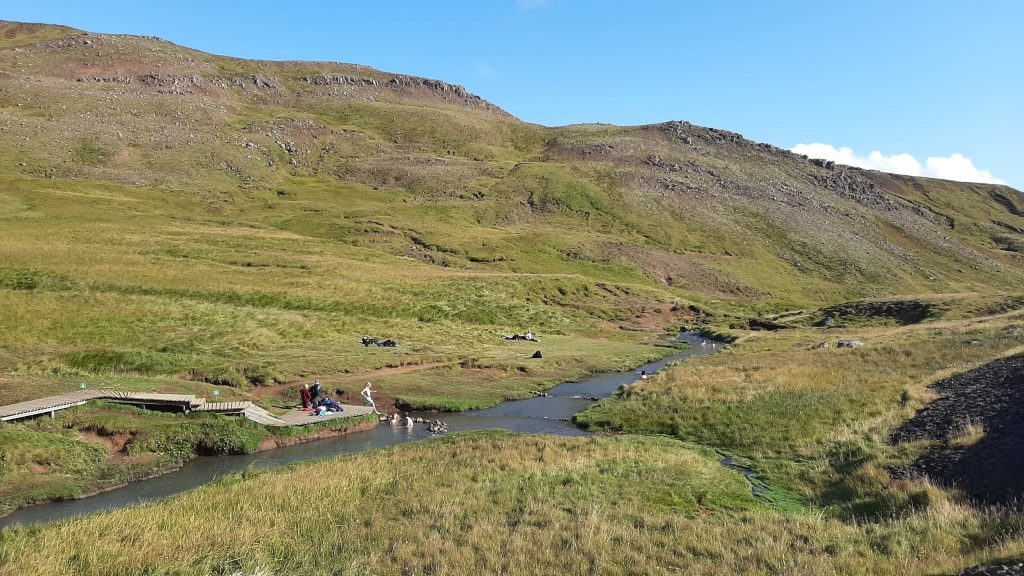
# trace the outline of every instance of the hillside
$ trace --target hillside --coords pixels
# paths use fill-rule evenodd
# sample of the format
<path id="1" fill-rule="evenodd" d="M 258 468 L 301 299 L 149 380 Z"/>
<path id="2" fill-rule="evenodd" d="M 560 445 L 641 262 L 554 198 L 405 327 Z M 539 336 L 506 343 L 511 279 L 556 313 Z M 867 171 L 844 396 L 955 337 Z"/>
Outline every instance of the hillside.
<path id="1" fill-rule="evenodd" d="M 1024 270 L 1024 198 L 1012 188 L 904 177 L 827 165 L 728 132 L 679 122 L 633 127 L 594 125 L 551 128 L 525 123 L 456 85 L 348 64 L 251 61 L 207 54 L 150 37 L 92 34 L 60 26 L 0 23 L 0 330 L 0 377 L 19 390 L 25 382 L 58 388 L 83 377 L 186 379 L 238 384 L 291 380 L 306 375 L 365 371 L 415 362 L 467 362 L 496 380 L 516 371 L 548 380 L 600 367 L 623 366 L 649 353 L 638 331 L 703 321 L 745 327 L 748 318 L 868 297 L 1017 290 Z M 509 362 L 496 334 L 530 329 L 554 336 L 555 358 L 526 368 Z M 395 352 L 352 350 L 352 343 L 367 334 L 399 338 L 407 347 Z M 459 394 L 403 391 L 399 395 L 429 405 Z M 476 397 L 483 404 L 525 392 L 498 388 Z"/>
<path id="2" fill-rule="evenodd" d="M 0 21 L 0 405 L 86 387 L 117 391 L 180 392 L 223 401 L 250 400 L 271 411 L 294 406 L 300 384 L 316 378 L 345 403 L 370 379 L 383 410 L 481 408 L 596 372 L 631 369 L 638 379 L 602 401 L 577 390 L 560 401 L 539 393 L 534 405 L 572 400 L 574 425 L 602 434 L 576 438 L 491 431 L 464 432 L 262 472 L 254 465 L 182 495 L 36 528 L 0 532 L 0 574 L 552 574 L 916 574 L 989 573 L 1024 559 L 1024 513 L 1003 503 L 1019 496 L 1019 368 L 1024 350 L 1024 195 L 1012 188 L 899 176 L 818 162 L 728 131 L 678 121 L 646 126 L 542 126 L 526 123 L 457 85 L 349 64 L 251 61 L 207 54 L 149 37 L 89 33 L 65 27 Z M 375 416 L 278 429 L 216 413 L 168 414 L 94 401 L 47 417 L 0 424 L 0 514 L 30 503 L 72 498 L 166 471 L 198 456 L 248 453 L 374 426 Z M 731 341 L 728 347 L 693 339 L 703 353 L 639 379 L 636 366 L 683 346 L 666 335 L 684 325 Z M 523 421 L 573 424 L 540 411 L 514 408 Z M 362 336 L 396 339 L 400 348 L 363 347 Z M 540 342 L 508 341 L 500 336 L 530 330 Z M 413 430 L 373 429 L 393 439 Z"/>

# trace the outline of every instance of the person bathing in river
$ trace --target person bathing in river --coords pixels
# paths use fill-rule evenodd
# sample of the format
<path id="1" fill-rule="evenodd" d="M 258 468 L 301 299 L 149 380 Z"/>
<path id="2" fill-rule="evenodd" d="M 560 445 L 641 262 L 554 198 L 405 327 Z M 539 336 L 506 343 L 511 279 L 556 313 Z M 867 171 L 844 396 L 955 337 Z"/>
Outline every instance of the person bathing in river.
<path id="1" fill-rule="evenodd" d="M 372 384 L 368 381 L 363 389 L 362 388 L 361 395 L 364 400 L 364 405 L 370 406 L 374 411 L 377 415 L 381 415 L 375 404 L 372 398 Z"/>
<path id="2" fill-rule="evenodd" d="M 307 409 L 313 407 L 312 396 L 308 384 L 304 384 L 302 389 L 300 391 L 300 395 L 302 407 Z"/>

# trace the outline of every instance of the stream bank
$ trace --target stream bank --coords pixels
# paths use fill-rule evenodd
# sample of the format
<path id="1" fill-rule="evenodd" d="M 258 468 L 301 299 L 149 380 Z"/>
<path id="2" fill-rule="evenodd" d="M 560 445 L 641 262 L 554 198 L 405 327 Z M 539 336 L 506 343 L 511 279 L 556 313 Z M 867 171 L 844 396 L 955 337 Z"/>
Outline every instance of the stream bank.
<path id="1" fill-rule="evenodd" d="M 245 455 L 196 458 L 186 463 L 177 471 L 82 499 L 47 503 L 16 510 L 0 520 L 0 529 L 17 525 L 31 525 L 62 520 L 70 517 L 152 501 L 202 486 L 222 476 L 247 470 L 267 470 L 295 463 L 386 447 L 432 436 L 424 425 L 408 428 L 383 425 L 364 431 Z M 717 348 L 702 344 L 705 339 L 697 333 L 688 332 L 680 335 L 679 340 L 691 344 L 688 348 L 628 371 L 605 373 L 577 382 L 563 383 L 548 390 L 547 395 L 505 402 L 488 409 L 443 414 L 451 432 L 498 428 L 521 433 L 581 436 L 589 434 L 571 422 L 573 416 L 594 404 L 592 398 L 604 398 L 639 379 L 641 372 L 654 373 L 671 363 L 713 353 Z M 753 470 L 722 459 L 719 463 L 739 472 L 751 482 L 753 495 L 759 498 L 756 476 Z M 436 419 L 437 412 L 413 412 L 412 418 Z"/>

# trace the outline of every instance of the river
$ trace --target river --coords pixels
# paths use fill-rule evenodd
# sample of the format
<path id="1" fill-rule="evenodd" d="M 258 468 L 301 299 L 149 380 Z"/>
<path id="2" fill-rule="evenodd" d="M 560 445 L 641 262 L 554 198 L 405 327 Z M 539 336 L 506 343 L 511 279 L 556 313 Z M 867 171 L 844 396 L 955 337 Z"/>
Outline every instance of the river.
<path id="1" fill-rule="evenodd" d="M 0 519 L 0 529 L 17 525 L 34 525 L 155 500 L 183 492 L 206 484 L 222 476 L 247 469 L 266 470 L 304 461 L 314 460 L 390 446 L 431 436 L 426 425 L 418 424 L 411 429 L 395 428 L 384 423 L 370 430 L 246 455 L 202 457 L 189 461 L 180 469 L 151 479 L 135 482 L 122 487 L 80 499 L 46 503 L 19 509 Z M 579 382 L 569 382 L 558 385 L 547 391 L 550 396 L 503 402 L 493 408 L 454 413 L 412 413 L 427 419 L 439 418 L 448 424 L 450 432 L 497 428 L 517 432 L 576 436 L 588 434 L 570 421 L 573 415 L 583 411 L 593 404 L 589 397 L 604 398 L 617 390 L 620 385 L 633 383 L 640 378 L 640 372 L 654 373 L 670 363 L 715 352 L 715 347 L 696 333 L 687 332 L 680 335 L 679 340 L 691 344 L 689 348 L 645 364 L 631 371 L 603 373 Z M 732 466 L 723 460 L 723 465 Z"/>

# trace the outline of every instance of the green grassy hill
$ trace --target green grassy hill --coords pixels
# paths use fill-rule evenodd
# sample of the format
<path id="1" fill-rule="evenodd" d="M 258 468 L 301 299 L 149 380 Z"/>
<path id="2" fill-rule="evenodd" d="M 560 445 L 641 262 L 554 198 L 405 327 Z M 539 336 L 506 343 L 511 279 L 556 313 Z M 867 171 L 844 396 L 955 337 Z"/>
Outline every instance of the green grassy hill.
<path id="1" fill-rule="evenodd" d="M 737 573 L 935 574 L 1024 555 L 1024 520 L 1016 509 L 977 509 L 948 489 L 889 477 L 890 466 L 911 463 L 928 443 L 892 446 L 890 432 L 933 398 L 928 383 L 1023 351 L 1024 195 L 1007 187 L 898 176 L 817 162 L 727 131 L 678 122 L 632 127 L 593 125 L 546 127 L 525 123 L 458 86 L 349 64 L 251 61 L 207 54 L 148 37 L 94 34 L 59 26 L 0 22 L 0 404 L 78 388 L 80 382 L 102 388 L 180 391 L 279 406 L 314 376 L 350 394 L 372 378 L 386 406 L 466 409 L 485 406 L 594 371 L 628 368 L 670 350 L 664 329 L 687 324 L 742 339 L 724 352 L 666 370 L 579 415 L 579 424 L 623 437 L 572 440 L 488 432 L 456 436 L 252 477 L 247 473 L 174 500 L 0 536 L 0 573 L 510 573 L 670 573 L 722 569 Z M 178 464 L 198 453 L 248 451 L 271 435 L 258 425 L 216 416 L 169 416 L 101 405 L 77 408 L 55 418 L 0 426 L 0 512 L 33 501 L 74 496 Z M 715 463 L 722 451 L 756 467 L 768 493 L 755 501 L 740 475 Z M 361 495 L 368 502 L 308 513 L 301 509 L 319 489 L 330 499 Z M 530 330 L 541 336 L 540 345 L 503 341 L 499 335 Z M 362 347 L 363 335 L 398 339 L 401 348 Z M 840 337 L 864 341 L 857 351 L 819 347 Z"/>
<path id="2" fill-rule="evenodd" d="M 345 64 L 249 61 L 210 55 L 153 38 L 86 33 L 63 27 L 6 23 L 0 26 L 0 372 L 10 385 L 94 376 L 180 377 L 183 373 L 234 384 L 366 370 L 415 361 L 452 361 L 503 356 L 496 334 L 524 329 L 620 343 L 622 359 L 637 359 L 637 337 L 614 329 L 625 320 L 693 303 L 703 310 L 758 315 L 881 295 L 962 292 L 1014 287 L 1021 281 L 1024 201 L 1016 190 L 818 166 L 804 158 L 724 131 L 677 122 L 642 127 L 580 126 L 549 128 L 522 122 L 457 86 Z M 393 336 L 408 344 L 404 353 L 366 355 L 352 344 L 362 334 Z"/>

